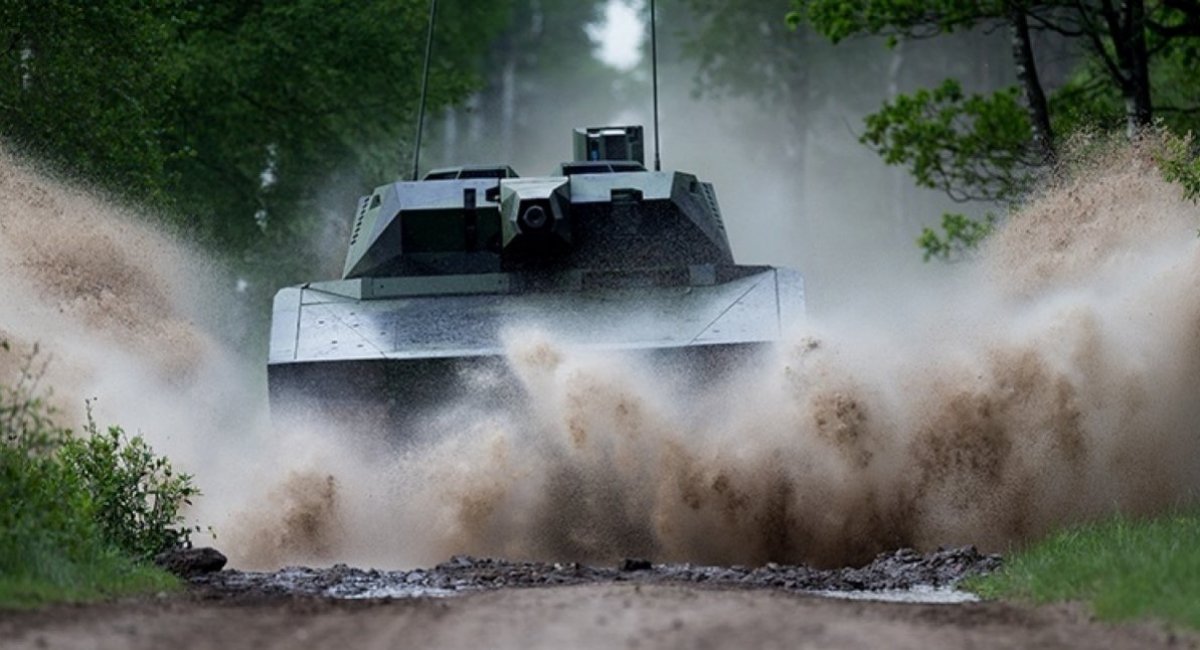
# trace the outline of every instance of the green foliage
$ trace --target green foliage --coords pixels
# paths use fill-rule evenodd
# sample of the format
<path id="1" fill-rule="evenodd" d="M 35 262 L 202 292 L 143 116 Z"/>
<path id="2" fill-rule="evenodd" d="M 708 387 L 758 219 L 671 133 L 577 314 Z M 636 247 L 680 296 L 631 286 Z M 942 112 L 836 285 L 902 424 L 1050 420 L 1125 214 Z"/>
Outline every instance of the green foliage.
<path id="1" fill-rule="evenodd" d="M 1154 617 L 1200 629 L 1200 546 L 1195 543 L 1200 537 L 1200 514 L 1193 510 L 1150 520 L 1116 517 L 1106 521 L 1066 529 L 1008 558 L 1002 570 L 989 576 L 973 579 L 964 586 L 988 598 L 1007 597 L 1042 603 L 1068 600 L 1089 602 L 1098 617 L 1108 620 Z"/>
<path id="2" fill-rule="evenodd" d="M 172 179 L 165 168 L 174 152 L 160 144 L 169 126 L 170 89 L 174 87 L 175 70 L 162 62 L 171 58 L 173 0 L 141 0 L 136 2 L 53 0 L 0 2 L 0 133 L 12 144 L 89 179 L 106 179 L 109 187 L 150 201 L 161 202 Z"/>
<path id="3" fill-rule="evenodd" d="M 337 8 L 317 0 L 301 0 L 292 2 L 229 6 L 185 13 L 178 57 L 186 62 L 176 100 L 188 128 L 172 131 L 169 145 L 188 154 L 176 160 L 180 207 L 189 217 L 200 216 L 205 231 L 227 246 L 254 240 L 262 231 L 286 227 L 288 221 L 302 218 L 299 204 L 311 201 L 322 179 L 347 165 L 374 181 L 399 173 L 404 165 L 400 146 L 411 137 L 419 80 L 426 2 L 383 2 Z M 451 58 L 445 50 L 432 76 L 431 105 L 436 106 L 465 91 L 468 75 L 448 69 Z M 226 189 L 214 197 L 211 190 L 222 185 Z M 221 217 L 224 212 L 238 214 L 239 218 Z"/>
<path id="4" fill-rule="evenodd" d="M 5 145 L 54 164 L 60 171 L 157 208 L 158 215 L 192 238 L 229 254 L 238 271 L 263 285 L 294 281 L 310 259 L 295 250 L 324 227 L 317 204 L 336 182 L 362 190 L 405 174 L 410 160 L 429 0 L 382 0 L 365 4 L 299 0 L 213 4 L 196 0 L 77 1 L 69 0 L 0 2 L 0 135 Z M 508 4 L 442 0 L 429 97 L 431 111 L 458 101 L 479 85 L 487 45 L 509 18 Z"/>
<path id="5" fill-rule="evenodd" d="M 887 164 L 906 167 L 918 186 L 941 190 L 957 201 L 980 201 L 1011 206 L 1027 193 L 1036 168 L 1044 162 L 1046 155 L 1033 151 L 1030 118 L 1017 87 L 1005 88 L 989 94 L 965 93 L 959 81 L 949 78 L 937 86 L 897 96 L 865 119 L 866 130 L 859 140 L 874 149 Z M 794 0 L 786 19 L 793 28 L 806 23 L 835 43 L 860 34 L 885 35 L 891 47 L 901 38 L 924 38 L 978 27 L 1004 24 L 1011 5 L 1003 0 L 967 3 L 956 0 L 857 0 L 851 3 L 834 0 Z M 917 240 L 926 261 L 959 259 L 975 248 L 993 229 L 997 218 L 990 213 L 981 221 L 960 214 L 943 214 L 941 232 L 925 227 Z"/>
<path id="6" fill-rule="evenodd" d="M 1161 125 L 1179 133 L 1200 130 L 1200 95 L 1200 84 L 1197 80 L 1196 70 L 1200 68 L 1200 38 L 1187 40 L 1174 39 L 1157 45 L 1160 49 L 1152 62 L 1150 71 L 1155 95 L 1156 119 Z"/>
<path id="7" fill-rule="evenodd" d="M 905 166 L 920 186 L 941 190 L 958 201 L 979 200 L 1013 206 L 1029 190 L 1037 163 L 1027 150 L 1030 143 L 1030 129 L 1026 112 L 1020 107 L 1017 88 L 1007 88 L 989 95 L 965 94 L 956 80 L 947 80 L 937 87 L 899 96 L 865 119 L 867 128 L 860 141 L 876 150 L 887 164 Z M 916 241 L 926 262 L 935 259 L 949 261 L 963 258 L 993 231 L 998 218 L 990 212 L 980 221 L 958 213 L 946 213 L 942 217 L 941 232 L 926 227 Z"/>
<path id="8" fill-rule="evenodd" d="M 41 369 L 35 365 L 36 351 L 27 356 L 16 383 L 0 385 L 0 506 L 0 604 L 29 604 L 51 599 L 92 598 L 123 591 L 166 588 L 175 581 L 144 563 L 157 552 L 187 542 L 190 530 L 181 526 L 180 506 L 197 493 L 186 475 L 174 475 L 167 460 L 156 456 L 139 436 L 127 440 L 116 427 L 101 435 L 90 417 L 85 437 L 73 437 L 70 431 L 54 424 L 55 413 L 37 392 Z"/>
<path id="9" fill-rule="evenodd" d="M 1119 130 L 1124 128 L 1124 101 L 1119 90 L 1110 83 L 1103 63 L 1093 56 L 1083 60 L 1062 86 L 1050 95 L 1050 105 L 1056 132 L 1069 133 L 1081 130 Z M 1200 110 L 1191 107 L 1200 106 L 1200 86 L 1194 72 L 1200 65 L 1200 41 L 1171 41 L 1162 44 L 1151 64 L 1150 71 L 1156 107 L 1155 124 L 1178 133 L 1200 130 Z"/>
<path id="10" fill-rule="evenodd" d="M 976 220 L 961 214 L 947 213 L 943 215 L 941 226 L 943 235 L 930 228 L 925 228 L 917 240 L 918 245 L 924 252 L 924 260 L 939 259 L 945 261 L 952 261 L 964 258 L 973 250 L 994 230 L 997 220 L 994 214 L 988 213 L 983 220 Z"/>
<path id="11" fill-rule="evenodd" d="M 943 215 L 940 231 L 926 227 L 916 241 L 926 260 L 956 261 L 965 258 L 994 230 L 999 220 L 995 214 L 987 213 L 983 219 L 976 220 L 965 215 L 948 213 Z M 1177 137 L 1167 128 L 1162 126 L 1144 137 L 1165 180 L 1181 185 L 1185 199 L 1200 203 L 1200 154 L 1190 133 Z M 1128 140 L 1110 132 L 1101 133 L 1091 130 L 1078 130 L 1067 138 L 1055 168 L 1056 174 L 1069 177 L 1085 171 L 1088 164 L 1097 158 L 1109 155 L 1114 147 L 1129 147 Z M 1013 202 L 1019 197 L 1020 184 L 1014 184 Z"/>
<path id="12" fill-rule="evenodd" d="M 66 470 L 56 452 L 70 436 L 69 432 L 52 424 L 50 412 L 42 400 L 34 395 L 39 374 L 30 355 L 16 384 L 0 386 L 0 434 L 3 438 L 0 454 L 0 523 L 0 573 L 7 575 L 28 572 L 53 575 L 59 565 L 102 554 L 93 519 L 93 504 L 79 476 Z"/>
<path id="13" fill-rule="evenodd" d="M 807 23 L 835 43 L 859 34 L 885 35 L 889 37 L 889 44 L 894 44 L 899 37 L 922 37 L 974 27 L 985 21 L 1001 18 L 1007 13 L 1007 3 L 1000 0 L 976 2 L 963 2 L 959 0 L 856 0 L 849 2 L 838 0 L 792 0 L 792 10 L 786 16 L 787 23 L 793 27 Z"/>
<path id="14" fill-rule="evenodd" d="M 886 36 L 891 45 L 902 39 L 923 39 L 970 29 L 1007 28 L 1012 39 L 1008 43 L 1020 89 L 1005 89 L 988 97 L 964 95 L 956 81 L 898 98 L 870 117 L 864 141 L 875 148 L 889 164 L 905 164 L 921 186 L 940 189 L 960 200 L 979 200 L 1011 206 L 1025 195 L 1033 170 L 1055 161 L 1059 152 L 1054 133 L 1123 128 L 1132 138 L 1152 126 L 1156 114 L 1177 133 L 1195 129 L 1200 118 L 1200 88 L 1195 71 L 1200 62 L 1200 3 L 1148 3 L 1138 0 L 1121 4 L 1119 11 L 1112 4 L 1001 0 L 968 3 L 961 0 L 794 0 L 786 21 L 794 27 L 807 24 L 835 43 L 856 35 Z M 949 257 L 957 240 L 969 248 L 979 233 L 987 234 L 985 224 L 969 225 L 962 215 L 948 215 L 943 221 L 945 238 L 928 229 L 918 239 L 927 259 Z M 1062 86 L 1047 94 L 1038 73 L 1038 51 L 1074 39 L 1081 63 Z M 1166 165 L 1163 169 L 1193 196 L 1186 167 Z"/>
<path id="15" fill-rule="evenodd" d="M 141 436 L 127 437 L 121 428 L 113 426 L 101 433 L 92 417 L 89 409 L 84 437 L 67 439 L 59 452 L 62 460 L 73 474 L 81 478 L 96 507 L 96 521 L 106 539 L 127 555 L 140 559 L 150 559 L 164 550 L 189 544 L 192 529 L 182 526 L 181 506 L 191 504 L 191 498 L 199 494 L 188 474 L 175 474 L 168 459 L 156 455 Z"/>
<path id="16" fill-rule="evenodd" d="M 900 95 L 866 118 L 866 130 L 860 140 L 878 151 L 887 164 L 906 166 L 919 185 L 944 191 L 957 200 L 1013 201 L 1027 189 L 1031 161 L 1026 153 L 1030 140 L 1030 126 L 1019 101 L 1017 88 L 1004 89 L 988 96 L 964 93 L 959 82 L 950 79 L 933 89 L 921 89 L 910 95 Z"/>
<path id="17" fill-rule="evenodd" d="M 1170 182 L 1178 183 L 1183 189 L 1184 198 L 1196 202 L 1200 202 L 1200 155 L 1190 132 L 1182 136 L 1176 136 L 1163 130 L 1162 135 L 1161 148 L 1156 155 L 1156 161 L 1165 179 Z"/>
<path id="18" fill-rule="evenodd" d="M 0 608 L 27 608 L 50 603 L 91 601 L 118 596 L 172 591 L 181 588 L 180 580 L 170 573 L 150 565 L 133 563 L 121 556 L 110 553 L 94 557 L 85 563 L 60 565 L 57 573 L 52 576 L 41 574 L 0 574 Z"/>

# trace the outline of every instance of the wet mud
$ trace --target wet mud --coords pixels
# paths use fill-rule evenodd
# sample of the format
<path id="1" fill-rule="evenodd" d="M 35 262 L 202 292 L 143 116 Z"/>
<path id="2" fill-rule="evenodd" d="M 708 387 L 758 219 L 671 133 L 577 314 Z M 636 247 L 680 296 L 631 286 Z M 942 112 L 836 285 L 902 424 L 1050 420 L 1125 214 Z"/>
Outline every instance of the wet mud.
<path id="1" fill-rule="evenodd" d="M 799 592 L 889 592 L 922 588 L 951 589 L 966 577 L 995 571 L 1001 564 L 1001 556 L 982 553 L 969 546 L 937 550 L 923 555 L 909 548 L 882 554 L 861 568 L 819 569 L 802 565 L 767 564 L 759 567 L 728 566 L 723 567 L 682 564 L 659 564 L 628 558 L 613 566 L 592 566 L 575 563 L 521 562 L 459 555 L 431 568 L 389 571 L 354 568 L 341 564 L 328 568 L 291 567 L 271 572 L 226 570 L 192 578 L 191 586 L 204 596 L 216 598 L 302 597 L 331 598 L 397 598 L 446 596 L 504 588 L 623 583 L 711 587 L 729 589 L 769 589 Z"/>

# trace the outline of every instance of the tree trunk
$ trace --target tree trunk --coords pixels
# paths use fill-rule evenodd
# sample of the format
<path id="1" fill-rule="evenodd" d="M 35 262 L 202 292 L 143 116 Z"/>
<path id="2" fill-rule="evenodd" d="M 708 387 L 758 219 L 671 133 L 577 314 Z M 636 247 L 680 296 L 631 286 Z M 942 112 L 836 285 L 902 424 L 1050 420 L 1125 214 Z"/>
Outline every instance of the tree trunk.
<path id="1" fill-rule="evenodd" d="M 1046 97 L 1039 78 L 1031 42 L 1028 21 L 1024 6 L 1019 2 L 1013 2 L 1010 6 L 1010 18 L 1012 30 L 1012 53 L 1017 77 L 1021 86 L 1031 124 L 1035 151 L 1037 156 L 1044 162 L 1051 162 L 1055 156 L 1055 146 Z"/>
<path id="2" fill-rule="evenodd" d="M 1127 29 L 1127 41 L 1129 65 L 1128 75 L 1130 83 L 1130 92 L 1127 98 L 1127 116 L 1131 131 L 1137 131 L 1150 126 L 1153 117 L 1146 36 L 1146 27 L 1144 0 L 1125 0 L 1122 5 L 1122 17 Z"/>
<path id="3" fill-rule="evenodd" d="M 908 189 L 911 184 L 911 178 L 906 170 L 896 166 L 891 169 L 891 192 L 892 196 L 891 205 L 893 216 L 892 220 L 893 232 L 899 235 L 907 231 L 908 226 L 905 222 L 906 202 Z M 900 79 L 904 64 L 904 42 L 900 41 L 892 50 L 892 54 L 888 69 L 887 90 L 887 100 L 892 103 L 900 95 Z"/>
<path id="4" fill-rule="evenodd" d="M 1117 75 L 1126 108 L 1127 133 L 1132 138 L 1152 121 L 1152 110 L 1147 49 L 1145 35 L 1146 30 L 1144 0 L 1123 0 L 1118 8 L 1113 6 L 1111 0 L 1103 0 L 1100 6 L 1101 12 L 1106 22 L 1116 59 Z M 1106 53 L 1097 48 L 1098 54 L 1107 57 Z"/>
<path id="5" fill-rule="evenodd" d="M 22 91 L 28 92 L 32 88 L 34 52 L 32 45 L 25 45 L 20 48 L 18 68 L 20 76 L 20 86 Z"/>

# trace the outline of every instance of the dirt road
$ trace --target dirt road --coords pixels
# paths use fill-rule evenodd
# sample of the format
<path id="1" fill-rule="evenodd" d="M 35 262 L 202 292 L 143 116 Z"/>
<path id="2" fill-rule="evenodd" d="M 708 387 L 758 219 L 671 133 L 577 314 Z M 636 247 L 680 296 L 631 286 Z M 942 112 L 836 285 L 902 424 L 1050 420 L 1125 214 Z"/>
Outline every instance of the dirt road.
<path id="1" fill-rule="evenodd" d="M 287 568 L 266 573 L 208 569 L 193 577 L 184 593 L 90 606 L 59 606 L 31 612 L 0 612 L 0 648 L 79 650 L 185 648 L 223 650 L 235 648 L 291 649 L 358 648 L 486 648 L 527 650 L 537 648 L 1001 648 L 1200 648 L 1200 636 L 1180 637 L 1155 624 L 1113 626 L 1092 622 L 1081 607 L 1031 607 L 1002 603 L 919 604 L 837 599 L 815 593 L 879 597 L 888 594 L 946 599 L 967 595 L 954 587 L 968 575 L 995 570 L 1002 560 L 965 546 L 921 554 L 906 548 L 881 555 L 863 567 L 826 569 L 772 564 L 754 568 L 659 564 L 628 558 L 614 566 L 516 561 L 458 556 L 434 567 L 392 571 L 366 570 L 340 565 L 324 568 Z M 207 558 L 206 549 L 179 552 L 178 558 Z"/>
<path id="2" fill-rule="evenodd" d="M 506 589 L 445 598 L 418 598 L 386 602 L 304 598 L 214 599 L 193 594 L 130 602 L 0 614 L 0 647 L 18 649 L 139 649 L 182 648 L 224 650 L 235 648 L 293 649 L 318 648 L 510 648 L 526 650 L 536 648 L 972 648 L 1195 648 L 1196 638 L 1180 638 L 1155 625 L 1113 626 L 1091 622 L 1077 606 L 1032 608 L 1001 603 L 972 603 L 952 605 L 906 604 L 838 600 L 774 590 L 621 583 Z"/>

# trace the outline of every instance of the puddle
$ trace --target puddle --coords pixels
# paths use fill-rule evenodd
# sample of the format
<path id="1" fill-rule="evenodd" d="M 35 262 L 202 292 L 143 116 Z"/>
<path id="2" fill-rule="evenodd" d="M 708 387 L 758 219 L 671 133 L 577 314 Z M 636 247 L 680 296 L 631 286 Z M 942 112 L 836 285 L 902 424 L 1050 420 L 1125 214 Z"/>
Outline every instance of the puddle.
<path id="1" fill-rule="evenodd" d="M 395 599 L 418 598 L 444 598 L 459 595 L 472 590 L 462 590 L 431 588 L 409 585 L 382 585 L 354 593 L 346 593 L 334 590 L 327 594 L 332 597 L 352 600 L 361 599 Z"/>
<path id="2" fill-rule="evenodd" d="M 805 592 L 822 597 L 849 600 L 927 604 L 957 604 L 979 602 L 980 598 L 974 593 L 949 587 L 936 587 L 920 585 L 907 589 L 881 590 L 850 590 L 846 591 L 830 590 L 821 590 Z"/>

